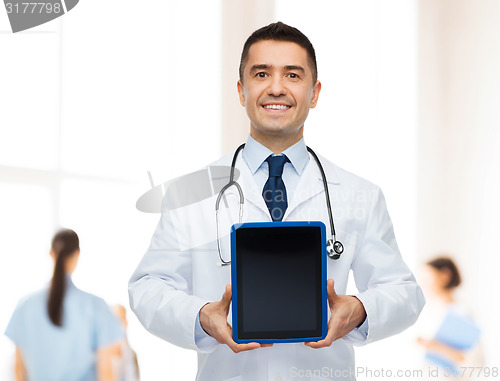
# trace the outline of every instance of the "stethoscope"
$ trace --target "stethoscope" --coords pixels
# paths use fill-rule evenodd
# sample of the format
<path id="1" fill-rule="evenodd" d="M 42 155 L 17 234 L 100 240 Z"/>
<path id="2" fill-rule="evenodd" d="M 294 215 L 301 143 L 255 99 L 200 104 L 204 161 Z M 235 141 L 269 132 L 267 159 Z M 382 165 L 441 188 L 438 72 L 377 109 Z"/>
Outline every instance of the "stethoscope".
<path id="1" fill-rule="evenodd" d="M 237 158 L 239 153 L 245 146 L 245 144 L 241 144 L 236 150 L 232 159 L 229 182 L 222 188 L 218 195 L 215 206 L 216 212 L 217 247 L 220 260 L 222 265 L 229 265 L 232 261 L 225 261 L 222 257 L 220 240 L 219 213 L 219 207 L 221 199 L 225 191 L 232 186 L 235 186 L 239 194 L 239 223 L 242 222 L 243 215 L 244 195 L 240 185 L 234 179 L 234 171 Z M 339 259 L 344 250 L 343 244 L 336 239 L 336 235 L 334 225 L 328 188 L 324 170 L 315 152 L 311 148 L 306 147 L 308 151 L 314 158 L 321 173 L 325 193 L 326 201 L 330 224 L 331 232 L 331 237 L 327 240 L 326 247 L 327 254 L 331 259 L 335 260 Z"/>

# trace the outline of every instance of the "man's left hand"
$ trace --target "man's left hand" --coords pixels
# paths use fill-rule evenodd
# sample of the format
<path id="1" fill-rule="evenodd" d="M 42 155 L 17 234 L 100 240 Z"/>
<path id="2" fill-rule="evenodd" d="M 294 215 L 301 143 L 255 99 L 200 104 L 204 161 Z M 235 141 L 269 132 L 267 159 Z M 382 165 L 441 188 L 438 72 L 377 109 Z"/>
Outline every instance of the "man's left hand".
<path id="1" fill-rule="evenodd" d="M 363 322 L 366 317 L 366 312 L 363 305 L 359 299 L 354 296 L 346 295 L 337 295 L 334 289 L 334 283 L 333 279 L 328 279 L 327 284 L 327 293 L 331 316 L 328 325 L 328 331 L 325 339 L 315 342 L 307 342 L 306 345 L 312 348 L 321 348 L 330 346 L 334 341 L 342 338 Z"/>

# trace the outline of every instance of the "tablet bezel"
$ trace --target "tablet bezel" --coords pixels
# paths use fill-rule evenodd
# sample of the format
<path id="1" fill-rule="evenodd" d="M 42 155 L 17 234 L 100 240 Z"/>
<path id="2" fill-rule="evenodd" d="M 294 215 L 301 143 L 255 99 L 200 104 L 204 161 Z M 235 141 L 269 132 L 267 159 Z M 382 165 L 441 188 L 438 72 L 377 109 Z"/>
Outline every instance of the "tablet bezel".
<path id="1" fill-rule="evenodd" d="M 327 333 L 327 311 L 326 274 L 326 228 L 323 222 L 319 221 L 285 221 L 283 222 L 250 222 L 234 224 L 231 229 L 231 271 L 232 293 L 232 322 L 233 340 L 238 343 L 247 343 L 251 342 L 266 343 L 282 343 L 305 342 L 312 342 L 321 340 L 325 338 Z M 313 336 L 290 338 L 275 338 L 287 331 L 279 331 L 269 332 L 269 336 L 275 336 L 274 338 L 239 338 L 238 299 L 237 297 L 239 288 L 237 277 L 237 270 L 238 262 L 236 246 L 236 230 L 249 228 L 253 229 L 258 228 L 276 228 L 279 227 L 315 227 L 320 229 L 321 242 L 324 243 L 320 245 L 321 251 L 320 255 L 321 273 L 320 277 L 322 286 L 321 289 L 321 330 L 322 334 L 319 336 Z"/>

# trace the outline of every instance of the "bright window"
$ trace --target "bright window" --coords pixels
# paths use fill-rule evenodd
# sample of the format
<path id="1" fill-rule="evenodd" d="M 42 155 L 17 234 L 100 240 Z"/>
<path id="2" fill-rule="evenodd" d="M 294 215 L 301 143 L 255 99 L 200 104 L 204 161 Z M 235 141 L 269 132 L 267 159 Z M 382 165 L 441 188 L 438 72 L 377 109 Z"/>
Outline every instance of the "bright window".
<path id="1" fill-rule="evenodd" d="M 0 284 L 3 301 L 0 317 L 0 326 L 3 331 L 20 297 L 47 284 L 52 274 L 52 262 L 48 254 L 52 235 L 59 226 L 73 228 L 80 235 L 82 255 L 73 279 L 78 287 L 101 296 L 110 303 L 120 303 L 128 307 L 127 282 L 148 246 L 159 216 L 135 210 L 135 201 L 151 187 L 146 171 L 151 171 L 156 184 L 201 167 L 219 156 L 221 108 L 220 101 L 220 2 L 192 1 L 175 2 L 155 1 L 142 3 L 113 0 L 96 4 L 82 2 L 64 17 L 25 32 L 12 34 L 2 12 L 0 22 L 2 59 L 0 63 L 0 242 Z M 129 340 L 138 354 L 143 379 L 157 379 L 158 374 L 168 374 L 175 379 L 195 379 L 196 353 L 174 347 L 147 333 L 133 314 L 129 313 Z M 12 380 L 13 346 L 4 335 L 0 340 L 0 374 Z"/>

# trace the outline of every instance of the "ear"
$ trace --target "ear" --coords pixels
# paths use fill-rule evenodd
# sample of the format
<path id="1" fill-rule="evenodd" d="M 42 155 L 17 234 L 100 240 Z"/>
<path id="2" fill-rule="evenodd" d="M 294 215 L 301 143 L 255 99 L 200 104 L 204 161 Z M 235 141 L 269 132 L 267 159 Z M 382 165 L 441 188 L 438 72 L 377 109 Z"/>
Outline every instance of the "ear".
<path id="1" fill-rule="evenodd" d="M 244 87 L 241 81 L 242 80 L 238 80 L 237 84 L 237 88 L 239 96 L 240 103 L 244 108 L 245 106 L 245 102 Z"/>
<path id="2" fill-rule="evenodd" d="M 312 95 L 310 108 L 315 108 L 317 104 L 319 96 L 321 89 L 321 83 L 318 79 L 313 87 L 313 91 Z"/>

